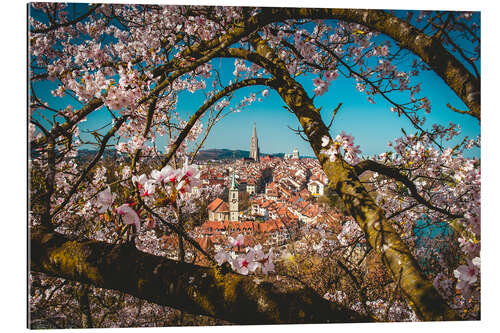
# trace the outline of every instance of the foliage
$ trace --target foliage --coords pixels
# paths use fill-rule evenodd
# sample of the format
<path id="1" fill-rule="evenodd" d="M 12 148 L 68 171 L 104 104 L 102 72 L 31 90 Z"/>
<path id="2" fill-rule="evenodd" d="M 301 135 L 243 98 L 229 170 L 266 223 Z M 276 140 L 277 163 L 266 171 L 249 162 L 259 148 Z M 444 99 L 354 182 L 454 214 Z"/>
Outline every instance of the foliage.
<path id="1" fill-rule="evenodd" d="M 29 9 L 29 55 L 30 229 L 53 231 L 76 240 L 92 239 L 113 244 L 126 244 L 156 256 L 167 256 L 192 265 L 201 256 L 209 266 L 229 262 L 222 267 L 286 288 L 308 287 L 333 302 L 364 316 L 384 321 L 478 319 L 480 311 L 480 160 L 464 157 L 467 150 L 480 145 L 480 139 L 466 138 L 456 146 L 450 143 L 460 132 L 457 124 L 427 126 L 425 114 L 431 112 L 431 101 L 421 94 L 420 72 L 434 70 L 466 105 L 467 110 L 450 109 L 480 119 L 479 61 L 480 49 L 478 14 L 463 12 L 399 12 L 363 10 L 96 4 L 31 3 Z M 204 220 L 206 204 L 223 193 L 222 187 L 202 187 L 198 167 L 192 162 L 214 125 L 223 118 L 256 103 L 262 103 L 275 91 L 302 125 L 296 132 L 308 140 L 329 182 L 328 192 L 318 201 L 329 204 L 325 214 L 338 217 L 303 226 L 299 239 L 283 248 L 248 246 L 245 252 L 237 238 L 227 238 L 227 248 L 219 249 L 214 257 L 199 245 L 192 230 Z M 184 314 L 121 293 L 85 285 L 85 281 L 71 281 L 47 276 L 40 272 L 31 272 L 30 308 L 33 327 L 137 326 L 186 324 Z M 395 116 L 406 118 L 416 131 L 391 141 L 387 151 L 367 159 L 351 134 L 343 132 L 333 139 L 329 132 L 339 108 L 335 109 L 330 127 L 325 125 L 313 98 L 333 89 L 339 76 L 347 77 L 371 103 L 384 99 Z M 204 92 L 206 101 L 186 119 L 177 107 L 182 93 Z M 445 224 L 454 231 L 436 238 L 419 239 L 417 231 L 424 219 L 431 225 Z M 234 58 L 234 71 L 228 83 L 215 65 L 219 58 Z M 78 161 L 78 149 L 94 146 L 98 152 L 88 160 Z M 106 115 L 104 122 L 89 130 L 83 123 L 94 114 Z M 161 244 L 172 234 L 176 240 L 172 251 Z M 102 158 L 109 147 L 117 149 L 113 159 Z M 168 138 L 166 147 L 157 147 L 158 137 Z M 304 82 L 312 78 L 313 90 L 307 93 Z M 236 91 L 252 91 L 239 99 Z M 51 97 L 45 91 L 51 86 Z"/>

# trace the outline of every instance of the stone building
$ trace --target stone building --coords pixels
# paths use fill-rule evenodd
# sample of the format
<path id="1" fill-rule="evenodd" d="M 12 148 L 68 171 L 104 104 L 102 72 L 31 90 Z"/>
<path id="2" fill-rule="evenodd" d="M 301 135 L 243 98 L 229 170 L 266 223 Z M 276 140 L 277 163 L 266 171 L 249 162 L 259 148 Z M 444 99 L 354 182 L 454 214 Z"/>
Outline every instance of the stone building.
<path id="1" fill-rule="evenodd" d="M 235 168 L 233 168 L 233 173 L 232 178 L 231 187 L 229 190 L 229 199 L 230 217 L 230 221 L 238 221 L 239 219 L 239 194 L 239 189 L 236 183 L 235 176 Z"/>
<path id="2" fill-rule="evenodd" d="M 258 140 L 256 130 L 256 125 L 254 122 L 253 134 L 251 139 L 250 152 L 250 158 L 257 162 L 261 161 L 260 160 L 260 153 L 258 144 Z"/>

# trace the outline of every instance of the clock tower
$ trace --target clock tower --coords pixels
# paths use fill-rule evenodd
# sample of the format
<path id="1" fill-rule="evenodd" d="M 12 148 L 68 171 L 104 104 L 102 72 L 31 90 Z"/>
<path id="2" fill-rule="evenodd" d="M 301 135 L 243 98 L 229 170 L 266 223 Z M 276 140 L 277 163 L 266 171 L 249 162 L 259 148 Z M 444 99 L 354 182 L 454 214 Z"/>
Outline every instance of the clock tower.
<path id="1" fill-rule="evenodd" d="M 229 199 L 230 217 L 230 221 L 239 221 L 238 200 L 238 188 L 236 184 L 235 177 L 235 167 L 234 165 L 233 170 L 233 171 L 231 187 L 229 190 Z"/>

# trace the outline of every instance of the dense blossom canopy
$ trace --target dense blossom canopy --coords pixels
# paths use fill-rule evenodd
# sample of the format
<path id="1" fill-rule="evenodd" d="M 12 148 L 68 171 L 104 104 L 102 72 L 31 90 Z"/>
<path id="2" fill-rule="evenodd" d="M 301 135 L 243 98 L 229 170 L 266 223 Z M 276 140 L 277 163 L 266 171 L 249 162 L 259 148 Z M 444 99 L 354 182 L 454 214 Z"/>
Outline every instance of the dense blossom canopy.
<path id="1" fill-rule="evenodd" d="M 465 104 L 465 111 L 449 106 L 452 110 L 480 120 L 480 37 L 478 12 L 401 12 L 358 10 L 98 4 L 32 3 L 29 9 L 29 59 L 30 229 L 34 232 L 55 232 L 76 240 L 88 239 L 115 244 L 128 244 L 152 255 L 162 256 L 161 235 L 178 235 L 177 261 L 188 262 L 187 252 L 204 257 L 209 264 L 246 275 L 266 278 L 287 275 L 281 270 L 299 268 L 300 257 L 331 259 L 349 277 L 349 268 L 342 263 L 347 249 L 366 248 L 380 256 L 380 268 L 396 286 L 392 295 L 374 289 L 346 295 L 347 291 L 318 288 L 314 291 L 333 303 L 378 320 L 478 319 L 479 314 L 481 221 L 480 202 L 480 159 L 465 157 L 467 150 L 480 146 L 480 138 L 461 137 L 459 124 L 427 124 L 425 115 L 432 112 L 432 102 L 421 93 L 420 73 L 433 70 Z M 241 112 L 254 103 L 264 103 L 272 93 L 277 93 L 302 126 L 297 133 L 308 140 L 329 183 L 329 201 L 337 197 L 345 208 L 347 218 L 335 235 L 326 222 L 304 228 L 304 236 L 292 254 L 288 249 L 264 249 L 260 244 L 245 246 L 241 237 L 229 238 L 226 246 L 211 254 L 200 247 L 186 223 L 206 203 L 222 194 L 222 187 L 202 187 L 199 168 L 194 163 L 195 157 L 216 122 L 233 112 Z M 348 78 L 371 104 L 380 98 L 395 116 L 406 118 L 415 130 L 388 143 L 387 151 L 368 158 L 351 134 L 330 135 L 330 127 L 335 125 L 336 108 L 329 126 L 324 124 L 314 98 L 334 89 L 339 76 Z M 39 311 L 50 299 L 65 300 L 65 283 L 33 271 L 69 278 L 33 264 L 31 311 Z M 126 317 L 140 303 L 121 299 L 126 306 L 113 312 L 114 324 L 106 323 L 105 306 L 101 306 L 102 325 L 142 325 Z M 206 97 L 203 105 L 186 115 L 178 111 L 180 92 L 202 92 Z M 219 58 L 235 60 L 231 79 L 225 82 L 215 62 Z M 82 125 L 95 113 L 106 114 L 107 120 L 82 133 Z M 77 162 L 78 149 L 97 146 L 96 154 L 83 163 Z M 440 237 L 421 237 L 421 229 L 444 229 Z M 41 292 L 37 286 L 53 283 L 59 287 Z M 247 95 L 237 99 L 236 90 L 251 87 Z M 168 138 L 166 147 L 156 147 L 159 136 Z M 118 296 L 101 289 L 102 300 Z M 115 159 L 104 158 L 111 147 L 116 150 Z M 149 304 L 151 317 L 163 314 Z M 312 91 L 305 92 L 305 80 L 312 81 Z M 79 297 L 80 311 L 86 314 L 83 297 Z M 100 287 L 120 290 L 105 281 Z M 185 283 L 196 285 L 195 273 Z M 83 285 L 94 280 L 74 278 Z M 197 313 L 218 316 L 205 309 Z"/>

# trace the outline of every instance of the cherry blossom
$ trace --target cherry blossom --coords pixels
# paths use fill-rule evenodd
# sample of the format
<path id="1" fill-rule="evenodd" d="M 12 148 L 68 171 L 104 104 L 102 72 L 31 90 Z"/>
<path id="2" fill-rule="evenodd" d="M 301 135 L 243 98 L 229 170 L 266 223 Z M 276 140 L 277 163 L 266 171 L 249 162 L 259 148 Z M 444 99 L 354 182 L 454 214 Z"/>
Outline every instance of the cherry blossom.
<path id="1" fill-rule="evenodd" d="M 154 169 L 151 173 L 151 178 L 158 184 L 163 184 L 163 182 L 169 181 L 174 183 L 177 177 L 176 170 L 175 170 L 169 165 L 168 165 L 164 167 L 159 171 Z"/>
<path id="2" fill-rule="evenodd" d="M 244 245 L 244 236 L 241 234 L 240 234 L 235 238 L 234 238 L 230 236 L 228 239 L 228 240 L 232 247 L 240 247 Z"/>
<path id="3" fill-rule="evenodd" d="M 128 224 L 132 224 L 136 226 L 136 230 L 139 231 L 140 229 L 140 219 L 137 213 L 129 204 L 125 203 L 120 206 L 116 209 L 116 213 L 119 214 L 122 218 L 123 223 Z"/>
<path id="4" fill-rule="evenodd" d="M 148 180 L 147 176 L 144 174 L 139 175 L 141 176 L 132 176 L 132 182 L 136 184 L 138 184 L 137 185 L 139 189 L 143 188 L 146 183 Z"/>
<path id="5" fill-rule="evenodd" d="M 455 277 L 458 279 L 457 288 L 458 289 L 462 290 L 464 297 L 468 298 L 471 294 L 471 286 L 477 281 L 478 275 L 478 267 L 470 261 L 467 265 L 461 265 L 453 272 Z"/>
<path id="6" fill-rule="evenodd" d="M 110 187 L 107 187 L 104 191 L 100 192 L 97 197 L 97 203 L 99 208 L 98 213 L 103 213 L 107 211 L 111 206 L 114 200 L 115 196 L 115 194 L 110 192 L 111 191 Z"/>
<path id="7" fill-rule="evenodd" d="M 154 181 L 153 180 L 149 180 L 144 184 L 142 196 L 146 197 L 150 196 L 155 193 L 156 185 Z"/>
<path id="8" fill-rule="evenodd" d="M 188 163 L 202 133 L 212 128 L 200 117 L 165 167 L 156 171 L 150 157 L 158 157 L 163 163 L 164 151 L 156 146 L 159 136 L 165 141 L 166 152 L 178 145 L 177 140 L 191 120 L 183 114 L 180 96 L 187 91 L 207 96 L 205 102 L 228 86 L 250 78 L 272 78 L 273 74 L 252 61 L 235 58 L 229 79 L 221 76 L 218 55 L 203 51 L 203 60 L 196 52 L 197 47 L 226 36 L 248 18 L 257 19 L 263 8 L 184 6 L 142 6 L 111 4 L 99 5 L 91 14 L 72 24 L 71 4 L 32 3 L 29 16 L 30 81 L 34 83 L 30 93 L 28 138 L 34 149 L 28 164 L 32 181 L 30 196 L 40 198 L 46 184 L 53 178 L 54 191 L 48 195 L 47 207 L 57 231 L 75 238 L 84 229 L 92 239 L 115 243 L 117 221 L 136 226 L 136 247 L 142 251 L 163 256 L 171 255 L 157 245 L 166 224 L 151 216 L 145 218 L 145 228 L 140 231 L 140 212 L 149 207 L 168 224 L 183 222 L 181 218 L 199 212 L 199 201 L 223 195 L 223 187 L 202 188 L 199 167 Z M 400 182 L 380 173 L 363 174 L 363 180 L 370 188 L 375 200 L 416 259 L 425 264 L 425 273 L 450 306 L 474 318 L 480 312 L 472 300 L 480 293 L 481 209 L 480 204 L 481 160 L 467 157 L 467 150 L 480 147 L 480 138 L 463 138 L 458 124 L 426 124 L 424 115 L 431 112 L 434 101 L 422 95 L 426 84 L 418 76 L 429 68 L 421 59 L 411 55 L 403 57 L 397 43 L 361 25 L 340 20 L 288 19 L 254 27 L 255 32 L 273 49 L 293 80 L 312 83 L 311 96 L 327 96 L 340 76 L 350 81 L 370 103 L 385 101 L 396 116 L 406 117 L 417 132 L 392 140 L 387 150 L 370 158 L 374 161 L 399 172 L 415 185 L 413 191 Z M 296 267 L 304 257 L 322 260 L 346 259 L 349 253 L 363 249 L 366 242 L 362 231 L 351 217 L 343 217 L 335 234 L 322 224 L 302 226 L 303 238 L 294 241 L 295 248 L 270 248 L 266 254 L 261 244 L 243 250 L 244 236 L 230 237 L 214 257 L 218 264 L 229 262 L 234 270 L 242 274 L 268 274 L 285 266 Z M 481 58 L 475 13 L 445 13 L 453 19 L 443 28 L 438 22 L 442 16 L 437 12 L 409 13 L 407 20 L 434 36 L 453 54 L 464 44 L 467 67 L 474 68 Z M 329 300 L 347 303 L 358 312 L 369 310 L 390 320 L 417 320 L 415 315 L 400 299 L 389 302 L 375 294 L 365 305 L 346 294 L 330 289 L 325 295 Z M 332 161 L 341 160 L 353 166 L 365 159 L 355 137 L 334 126 L 335 134 L 321 137 L 322 152 Z M 216 101 L 206 112 L 242 112 L 269 96 L 269 89 L 250 87 L 243 94 L 227 95 Z M 87 144 L 115 148 L 118 154 L 112 168 L 104 158 L 86 172 L 85 165 L 75 162 L 79 148 Z M 32 297 L 39 310 L 43 308 L 53 293 L 71 306 L 62 296 L 69 288 L 47 288 L 43 285 Z M 420 240 L 417 234 L 420 224 L 441 225 L 450 232 L 439 239 Z M 130 315 L 132 307 L 124 307 L 118 321 L 102 320 L 109 325 L 131 326 L 139 316 Z M 99 112 L 109 115 L 109 124 L 101 129 L 80 126 Z M 97 214 L 110 210 L 117 205 L 115 223 L 94 223 Z M 231 41 L 231 47 L 255 52 L 246 36 Z M 30 225 L 39 225 L 42 215 L 38 201 L 30 212 Z M 50 162 L 47 141 L 54 134 L 56 138 L 54 163 Z M 116 132 L 109 142 L 102 142 L 108 130 L 116 125 Z M 69 98 L 79 102 L 80 106 L 59 104 Z M 47 85 L 51 94 L 38 94 L 38 87 Z M 174 169 L 175 161 L 187 160 L 181 168 Z M 450 44 L 457 37 L 467 43 Z M 446 253 L 439 241 L 449 243 Z M 139 153 L 133 164 L 127 160 Z M 155 103 L 149 104 L 153 95 L 157 97 Z M 239 252 L 226 251 L 229 246 Z M 110 219 L 110 213 L 101 218 Z"/>
<path id="9" fill-rule="evenodd" d="M 254 253 L 250 251 L 250 252 L 247 253 L 239 256 L 234 259 L 231 263 L 232 268 L 237 272 L 244 275 L 248 275 L 250 273 L 255 272 L 255 270 L 259 267 L 259 263 L 255 261 L 254 260 Z"/>

